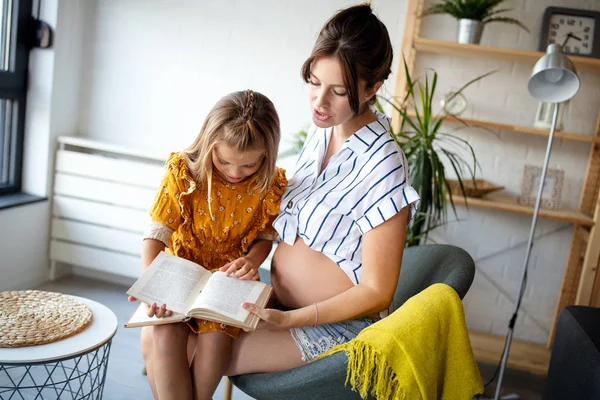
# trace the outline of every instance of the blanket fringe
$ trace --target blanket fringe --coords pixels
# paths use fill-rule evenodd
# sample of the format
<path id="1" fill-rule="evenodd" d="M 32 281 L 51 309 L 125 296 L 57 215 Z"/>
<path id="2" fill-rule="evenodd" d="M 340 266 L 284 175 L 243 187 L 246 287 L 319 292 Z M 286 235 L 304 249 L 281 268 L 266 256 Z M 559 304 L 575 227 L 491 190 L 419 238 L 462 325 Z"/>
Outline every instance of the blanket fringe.
<path id="1" fill-rule="evenodd" d="M 348 358 L 348 365 L 345 386 L 349 383 L 352 390 L 357 391 L 364 400 L 369 394 L 376 399 L 386 399 L 406 400 L 406 396 L 400 385 L 398 378 L 382 353 L 376 350 L 373 346 L 361 341 L 354 340 L 338 347 L 337 351 L 344 351 Z"/>

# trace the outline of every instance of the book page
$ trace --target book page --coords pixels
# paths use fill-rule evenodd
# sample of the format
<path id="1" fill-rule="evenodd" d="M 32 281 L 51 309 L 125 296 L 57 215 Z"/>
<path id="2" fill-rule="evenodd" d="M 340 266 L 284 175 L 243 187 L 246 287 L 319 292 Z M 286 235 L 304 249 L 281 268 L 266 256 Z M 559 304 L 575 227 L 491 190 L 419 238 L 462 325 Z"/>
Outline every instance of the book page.
<path id="1" fill-rule="evenodd" d="M 255 303 L 260 296 L 262 292 L 266 290 L 267 285 L 261 282 L 248 280 L 242 280 L 229 276 L 222 272 L 214 272 L 201 293 L 191 307 L 192 310 L 198 308 L 205 308 L 209 309 L 238 321 L 244 322 L 250 313 L 240 306 L 244 302 L 248 302 Z"/>
<path id="2" fill-rule="evenodd" d="M 163 251 L 155 259 L 146 271 L 126 293 L 146 303 L 150 304 L 154 302 L 158 305 L 166 304 L 169 310 L 182 314 L 186 314 L 189 306 L 212 274 L 197 264 L 179 257 L 174 256 Z"/>
<path id="3" fill-rule="evenodd" d="M 146 304 L 140 304 L 132 315 L 129 320 L 125 325 L 125 327 L 137 327 L 153 325 L 164 324 L 181 321 L 185 320 L 185 316 L 181 314 L 174 312 L 171 316 L 167 317 L 159 318 L 155 317 L 148 317 L 147 313 Z"/>

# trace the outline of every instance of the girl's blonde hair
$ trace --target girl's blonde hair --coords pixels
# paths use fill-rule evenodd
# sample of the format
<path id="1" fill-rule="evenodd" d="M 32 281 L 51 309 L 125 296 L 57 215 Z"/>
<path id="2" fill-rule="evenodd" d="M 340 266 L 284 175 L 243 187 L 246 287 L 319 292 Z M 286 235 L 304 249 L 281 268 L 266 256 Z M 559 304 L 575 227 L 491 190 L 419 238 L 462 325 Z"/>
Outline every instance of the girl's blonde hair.
<path id="1" fill-rule="evenodd" d="M 252 177 L 251 190 L 263 193 L 267 191 L 272 183 L 280 137 L 280 125 L 278 115 L 272 102 L 263 94 L 249 90 L 231 93 L 225 96 L 218 101 L 208 114 L 195 141 L 183 153 L 189 169 L 197 183 L 208 187 L 208 197 L 210 205 L 213 166 L 212 155 L 215 145 L 220 143 L 240 151 L 251 151 L 264 149 L 265 156 L 260 167 Z"/>

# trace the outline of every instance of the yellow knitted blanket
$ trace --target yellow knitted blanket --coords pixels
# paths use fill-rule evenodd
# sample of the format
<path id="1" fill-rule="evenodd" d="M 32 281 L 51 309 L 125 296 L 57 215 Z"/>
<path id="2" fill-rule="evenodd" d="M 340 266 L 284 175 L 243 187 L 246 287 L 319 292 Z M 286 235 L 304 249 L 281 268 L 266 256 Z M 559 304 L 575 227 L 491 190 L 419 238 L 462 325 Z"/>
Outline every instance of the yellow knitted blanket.
<path id="1" fill-rule="evenodd" d="M 470 399 L 476 394 L 483 393 L 483 382 L 474 358 L 466 327 L 462 303 L 456 292 L 450 286 L 443 284 L 435 284 L 414 296 L 389 316 L 366 328 L 354 339 L 347 343 L 337 346 L 321 357 L 344 350 L 349 358 L 346 382 L 365 399 L 369 393 L 377 399 L 427 400 L 438 399 L 457 400 Z"/>

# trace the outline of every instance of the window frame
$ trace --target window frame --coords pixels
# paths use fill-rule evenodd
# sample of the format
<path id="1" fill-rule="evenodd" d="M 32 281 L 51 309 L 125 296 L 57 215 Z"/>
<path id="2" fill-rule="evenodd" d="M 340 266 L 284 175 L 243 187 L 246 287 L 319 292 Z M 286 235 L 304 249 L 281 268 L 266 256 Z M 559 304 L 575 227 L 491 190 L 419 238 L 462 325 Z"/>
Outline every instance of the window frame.
<path id="1" fill-rule="evenodd" d="M 32 12 L 33 0 L 12 0 L 12 10 L 10 30 L 11 44 L 8 70 L 0 70 L 0 100 L 12 100 L 12 122 L 10 135 L 13 135 L 15 141 L 11 146 L 8 157 L 10 165 L 9 170 L 8 184 L 0 187 L 0 196 L 22 192 L 23 159 L 27 92 L 28 86 L 28 78 L 29 56 L 31 48 L 32 33 L 33 23 Z"/>

